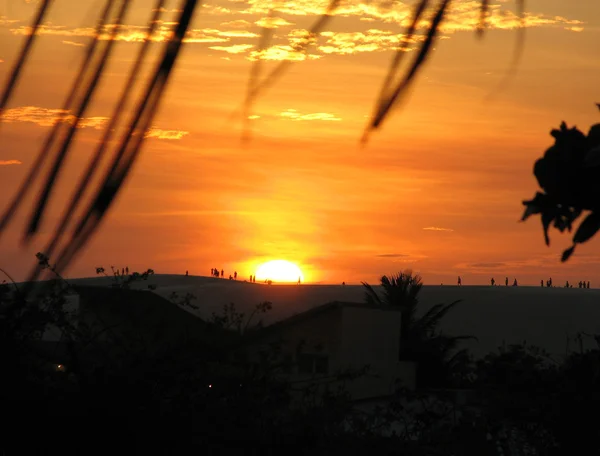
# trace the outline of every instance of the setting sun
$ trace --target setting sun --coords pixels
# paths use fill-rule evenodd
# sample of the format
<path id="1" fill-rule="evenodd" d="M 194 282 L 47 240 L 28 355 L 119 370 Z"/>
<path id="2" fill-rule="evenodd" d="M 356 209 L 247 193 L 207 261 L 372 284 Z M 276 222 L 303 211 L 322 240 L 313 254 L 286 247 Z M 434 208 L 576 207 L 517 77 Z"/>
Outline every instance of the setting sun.
<path id="1" fill-rule="evenodd" d="M 274 282 L 298 282 L 298 280 L 304 283 L 304 276 L 300 268 L 294 263 L 284 260 L 273 260 L 260 265 L 256 272 L 256 278 L 260 281 L 271 280 Z"/>

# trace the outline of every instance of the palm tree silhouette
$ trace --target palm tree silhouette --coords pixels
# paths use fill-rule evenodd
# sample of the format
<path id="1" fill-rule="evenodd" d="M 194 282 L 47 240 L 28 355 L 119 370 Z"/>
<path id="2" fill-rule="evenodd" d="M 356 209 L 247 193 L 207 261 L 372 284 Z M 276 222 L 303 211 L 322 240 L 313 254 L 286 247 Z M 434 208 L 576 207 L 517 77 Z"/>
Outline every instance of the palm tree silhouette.
<path id="1" fill-rule="evenodd" d="M 460 299 L 449 304 L 437 304 L 430 309 L 421 316 L 417 318 L 418 297 L 423 285 L 421 277 L 408 270 L 389 276 L 381 276 L 380 283 L 382 290 L 380 295 L 369 283 L 361 282 L 365 288 L 365 300 L 367 304 L 384 307 L 389 306 L 399 308 L 401 313 L 400 342 L 399 359 L 418 362 L 418 380 L 421 385 L 448 381 L 456 374 L 460 373 L 468 364 L 469 360 L 467 349 L 458 349 L 460 342 L 467 339 L 477 339 L 467 335 L 453 336 L 442 334 L 438 327 L 442 318 L 458 304 Z"/>

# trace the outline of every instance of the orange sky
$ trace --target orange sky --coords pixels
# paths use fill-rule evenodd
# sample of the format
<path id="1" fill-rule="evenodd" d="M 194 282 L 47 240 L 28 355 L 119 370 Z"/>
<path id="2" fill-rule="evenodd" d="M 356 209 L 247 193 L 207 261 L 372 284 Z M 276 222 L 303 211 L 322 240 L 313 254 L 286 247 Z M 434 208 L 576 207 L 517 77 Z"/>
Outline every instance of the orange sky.
<path id="1" fill-rule="evenodd" d="M 493 1 L 491 27 L 482 43 L 474 37 L 478 1 L 455 1 L 441 41 L 406 102 L 363 149 L 358 143 L 412 2 L 402 3 L 387 11 L 381 2 L 347 1 L 305 56 L 293 52 L 290 46 L 315 20 L 328 2 L 309 0 L 278 2 L 217 0 L 206 4 L 198 13 L 140 160 L 99 233 L 69 270 L 69 276 L 93 276 L 95 266 L 126 266 L 136 270 L 152 267 L 156 272 L 207 275 L 213 266 L 248 277 L 264 261 L 282 258 L 298 263 L 308 282 L 375 281 L 382 274 L 410 268 L 421 273 L 428 284 L 454 283 L 458 274 L 467 285 L 516 276 L 521 283 L 538 284 L 540 279 L 553 276 L 555 283 L 585 279 L 600 283 L 600 239 L 580 247 L 568 265 L 558 261 L 570 238 L 553 231 L 551 248 L 545 247 L 539 219 L 517 224 L 522 212 L 521 200 L 531 198 L 537 189 L 531 166 L 552 142 L 548 132 L 563 120 L 586 130 L 600 118 L 594 102 L 600 101 L 600 3 L 593 1 L 527 0 L 527 43 L 518 71 L 508 87 L 491 100 L 486 99 L 509 68 L 516 36 L 513 2 Z M 37 154 L 71 82 L 102 2 L 58 0 L 51 10 L 29 66 L 7 110 L 0 131 L 0 210 L 6 204 Z M 153 2 L 134 1 L 110 65 L 86 118 L 41 235 L 26 249 L 17 245 L 28 212 L 23 210 L 0 241 L 0 266 L 22 280 L 30 269 L 34 253 L 43 248 L 121 90 Z M 254 105 L 252 142 L 242 145 L 239 117 L 252 60 L 266 58 L 265 68 L 272 68 L 281 59 L 301 59 Z M 0 83 L 5 81 L 37 4 L 21 0 L 0 3 Z M 279 6 L 272 45 L 266 53 L 257 55 L 258 33 L 271 3 Z M 165 23 L 155 40 L 160 41 L 170 26 Z M 163 16 L 166 22 L 175 15 L 171 10 Z"/>

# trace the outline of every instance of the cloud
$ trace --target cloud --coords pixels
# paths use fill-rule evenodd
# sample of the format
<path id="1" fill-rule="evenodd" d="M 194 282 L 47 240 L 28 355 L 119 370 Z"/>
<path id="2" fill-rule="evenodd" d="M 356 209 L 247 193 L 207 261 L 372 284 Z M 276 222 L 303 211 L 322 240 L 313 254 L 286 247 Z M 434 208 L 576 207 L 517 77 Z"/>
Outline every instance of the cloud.
<path id="1" fill-rule="evenodd" d="M 209 49 L 226 52 L 232 54 L 238 54 L 246 52 L 246 51 L 251 48 L 255 46 L 252 45 L 242 44 L 237 44 L 239 45 L 221 46 L 213 46 L 209 47 Z"/>
<path id="2" fill-rule="evenodd" d="M 60 109 L 52 109 L 33 106 L 25 106 L 6 110 L 0 118 L 0 122 L 13 123 L 21 122 L 28 123 L 32 123 L 42 127 L 49 127 L 53 126 L 59 121 L 70 123 L 74 123 L 75 117 L 68 112 Z M 168 139 L 173 140 L 180 139 L 190 133 L 186 131 L 176 130 L 166 130 L 155 127 L 153 127 L 146 133 L 145 137 L 149 138 Z M 78 123 L 78 128 L 90 128 L 98 130 L 102 128 L 110 118 L 101 116 L 88 117 L 81 118 Z"/>
<path id="3" fill-rule="evenodd" d="M 215 29 L 191 29 L 186 34 L 183 42 L 190 43 L 216 43 L 229 41 L 229 38 L 253 38 L 258 36 L 257 34 L 245 31 L 222 31 Z M 68 28 L 63 26 L 49 25 L 44 25 L 39 28 L 35 34 L 62 37 L 68 37 L 91 38 L 95 36 L 95 32 L 94 28 Z M 121 41 L 134 43 L 139 42 L 143 42 L 146 38 L 147 26 L 126 25 L 122 25 L 115 38 L 116 41 Z M 168 22 L 163 22 L 156 29 L 149 39 L 154 42 L 164 42 L 171 38 L 172 34 L 172 26 L 176 23 Z M 23 26 L 9 30 L 15 35 L 30 35 L 32 30 L 28 27 Z M 98 40 L 107 40 L 111 38 L 109 33 L 106 31 L 99 35 Z M 112 24 L 107 26 L 108 30 L 116 25 Z M 66 44 L 73 44 L 76 42 L 71 41 L 67 43 L 63 41 Z"/>
<path id="4" fill-rule="evenodd" d="M 248 31 L 251 22 L 244 19 L 225 20 L 233 15 L 259 15 L 260 19 L 253 24 L 270 28 L 284 27 L 293 25 L 289 17 L 305 16 L 313 21 L 326 11 L 329 0 L 287 0 L 283 2 L 258 0 L 228 1 L 229 8 L 212 5 L 202 5 L 202 14 L 221 16 L 225 19 L 221 24 L 226 30 L 208 29 L 193 29 L 188 31 L 184 39 L 186 43 L 208 44 L 229 43 L 225 45 L 214 46 L 209 49 L 235 54 L 246 54 L 247 60 L 290 61 L 316 60 L 329 55 L 350 55 L 360 53 L 379 52 L 397 48 L 405 37 L 402 33 L 397 33 L 398 25 L 405 28 L 412 19 L 412 5 L 408 2 L 399 2 L 390 7 L 388 2 L 373 2 L 362 0 L 345 0 L 335 11 L 334 16 L 358 18 L 364 24 L 374 24 L 371 30 L 338 32 L 325 30 L 318 36 L 310 35 L 307 30 L 293 30 L 286 35 L 275 35 L 270 46 L 262 50 L 253 49 L 254 45 L 237 41 L 259 37 L 256 33 Z M 523 20 L 502 1 L 490 2 L 486 28 L 493 30 L 508 30 L 522 27 L 560 27 L 573 32 L 583 31 L 584 22 L 580 20 L 529 12 L 525 13 Z M 447 39 L 455 32 L 476 30 L 480 20 L 480 2 L 473 0 L 454 1 L 441 27 L 442 33 L 439 39 Z M 37 34 L 66 37 L 63 43 L 78 46 L 77 42 L 67 38 L 94 37 L 94 29 L 90 27 L 71 28 L 49 24 L 39 28 Z M 123 25 L 114 39 L 126 42 L 142 42 L 146 35 L 146 26 L 136 25 Z M 174 22 L 161 21 L 150 39 L 156 42 L 164 42 L 172 37 Z M 430 26 L 434 10 L 429 9 L 417 27 L 421 30 Z M 9 30 L 14 34 L 29 35 L 32 29 L 25 26 L 15 26 Z M 110 39 L 110 31 L 114 24 L 110 24 L 100 36 L 101 40 Z M 416 44 L 424 39 L 423 34 L 417 34 L 410 44 Z M 289 18 L 269 16 L 271 10 Z M 394 31 L 384 30 L 392 24 Z"/>
<path id="5" fill-rule="evenodd" d="M 20 22 L 20 20 L 14 19 L 8 19 L 7 16 L 2 16 L 4 15 L 0 16 L 0 26 L 2 26 L 14 24 Z"/>
<path id="6" fill-rule="evenodd" d="M 308 54 L 289 45 L 275 45 L 262 50 L 252 51 L 247 58 L 252 61 L 260 60 L 275 61 L 294 61 L 315 60 L 321 58 L 321 56 L 313 54 Z"/>
<path id="7" fill-rule="evenodd" d="M 67 40 L 63 40 L 62 43 L 65 44 L 79 47 L 83 47 L 86 45 L 83 43 Z"/>
<path id="8" fill-rule="evenodd" d="M 246 31 L 236 30 L 232 30 L 234 31 L 228 31 L 218 32 L 219 37 L 220 36 L 226 37 L 241 38 L 255 38 L 259 36 L 258 34 L 252 32 Z"/>
<path id="9" fill-rule="evenodd" d="M 388 253 L 384 254 L 380 254 L 376 255 L 376 257 L 385 258 L 397 258 L 406 257 L 410 256 L 405 254 L 391 253 Z"/>
<path id="10" fill-rule="evenodd" d="M 294 24 L 280 17 L 273 17 L 267 16 L 255 22 L 255 24 L 262 27 L 267 28 L 275 29 L 281 27 L 294 25 Z"/>
<path id="11" fill-rule="evenodd" d="M 390 8 L 391 2 L 370 2 L 363 0 L 346 0 L 333 12 L 333 16 L 352 17 L 357 17 L 362 21 L 378 21 L 406 26 L 412 21 L 413 5 L 409 2 L 397 2 Z M 248 0 L 246 9 L 236 12 L 243 14 L 267 14 L 273 9 L 279 13 L 294 16 L 320 16 L 325 12 L 330 0 L 291 0 L 286 2 L 258 0 Z M 478 27 L 480 12 L 480 1 L 464 0 L 452 2 L 442 26 L 443 31 L 474 30 Z M 513 29 L 521 26 L 521 19 L 502 2 L 490 2 L 488 9 L 488 27 L 499 29 Z M 530 27 L 561 25 L 567 24 L 574 25 L 572 20 L 559 16 L 549 16 L 539 13 L 526 12 L 524 17 L 523 26 Z M 426 12 L 422 21 L 418 25 L 419 29 L 428 27 L 435 12 L 434 8 L 430 8 Z"/>
<path id="12" fill-rule="evenodd" d="M 325 43 L 318 46 L 318 50 L 326 54 L 334 54 L 343 55 L 367 52 L 381 51 L 389 49 L 395 49 L 400 43 L 402 38 L 402 34 L 393 34 L 393 32 L 376 29 L 371 29 L 365 32 L 329 32 L 331 31 L 322 32 L 320 36 L 326 39 Z"/>
<path id="13" fill-rule="evenodd" d="M 11 160 L 0 160 L 0 166 L 19 165 L 23 164 L 22 163 L 22 162 L 18 160 L 13 159 Z"/>
<path id="14" fill-rule="evenodd" d="M 341 121 L 342 119 L 330 113 L 318 112 L 319 113 L 300 114 L 297 110 L 293 109 L 289 109 L 279 114 L 279 116 L 290 120 L 297 121 L 311 121 L 315 120 L 322 121 Z"/>
<path id="15" fill-rule="evenodd" d="M 245 28 L 250 27 L 251 23 L 245 20 L 241 19 L 237 20 L 235 20 L 221 23 L 221 26 L 225 27 L 234 28 Z"/>
<path id="16" fill-rule="evenodd" d="M 176 130 L 165 130 L 155 127 L 151 127 L 146 133 L 144 137 L 147 138 L 154 138 L 168 140 L 179 140 L 190 133 L 188 131 Z"/>
<path id="17" fill-rule="evenodd" d="M 432 231 L 440 231 L 449 232 L 453 232 L 454 230 L 449 228 L 445 228 L 433 226 L 429 227 L 422 228 L 424 229 L 422 230 Z"/>
<path id="18" fill-rule="evenodd" d="M 54 125 L 60 121 L 70 123 L 74 123 L 75 117 L 68 112 L 61 109 L 52 109 L 33 106 L 24 106 L 6 110 L 0 117 L 0 122 L 13 123 L 18 122 L 33 123 L 45 127 L 49 127 Z M 79 119 L 78 128 L 90 128 L 99 129 L 105 124 L 108 119 L 107 117 L 91 117 Z"/>

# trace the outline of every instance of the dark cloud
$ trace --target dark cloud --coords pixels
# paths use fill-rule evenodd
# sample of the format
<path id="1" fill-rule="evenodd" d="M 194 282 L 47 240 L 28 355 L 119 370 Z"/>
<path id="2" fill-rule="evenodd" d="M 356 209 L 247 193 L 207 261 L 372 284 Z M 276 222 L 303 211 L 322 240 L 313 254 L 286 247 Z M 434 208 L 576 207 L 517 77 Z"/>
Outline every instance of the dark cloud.
<path id="1" fill-rule="evenodd" d="M 377 257 L 384 258 L 398 258 L 407 257 L 410 255 L 395 253 L 387 253 L 385 254 L 380 254 L 376 255 Z"/>

